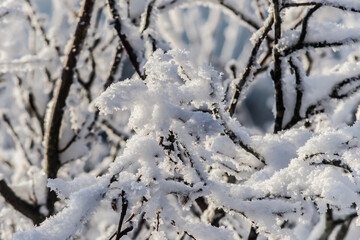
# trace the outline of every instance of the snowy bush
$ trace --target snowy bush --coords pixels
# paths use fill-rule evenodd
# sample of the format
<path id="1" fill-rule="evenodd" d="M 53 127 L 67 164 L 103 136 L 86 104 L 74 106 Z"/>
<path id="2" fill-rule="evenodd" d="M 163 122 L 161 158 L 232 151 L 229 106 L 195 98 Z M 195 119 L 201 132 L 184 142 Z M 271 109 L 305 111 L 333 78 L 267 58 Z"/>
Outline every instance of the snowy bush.
<path id="1" fill-rule="evenodd" d="M 360 3 L 354 0 L 271 0 L 141 0 L 23 1 L 7 0 L 0 3 L 0 113 L 2 117 L 0 128 L 0 231 L 0 239 L 237 239 L 358 239 L 360 235 L 360 104 L 359 30 L 357 26 Z M 274 116 L 272 120 L 265 116 L 270 104 Z"/>

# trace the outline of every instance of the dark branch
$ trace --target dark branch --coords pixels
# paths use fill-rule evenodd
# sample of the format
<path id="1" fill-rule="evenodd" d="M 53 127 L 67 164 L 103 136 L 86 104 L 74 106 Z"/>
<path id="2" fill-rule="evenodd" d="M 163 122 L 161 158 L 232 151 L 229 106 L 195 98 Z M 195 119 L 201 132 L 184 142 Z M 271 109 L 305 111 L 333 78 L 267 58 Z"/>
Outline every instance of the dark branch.
<path id="1" fill-rule="evenodd" d="M 31 110 L 34 114 L 36 118 L 39 123 L 41 130 L 43 136 L 45 134 L 44 123 L 44 116 L 41 116 L 35 102 L 35 98 L 33 93 L 31 91 L 29 94 L 29 106 Z"/>
<path id="2" fill-rule="evenodd" d="M 118 240 L 123 236 L 127 234 L 127 233 L 133 229 L 133 227 L 131 226 L 127 228 L 122 231 L 121 230 L 124 219 L 125 218 L 128 206 L 128 202 L 126 198 L 125 197 L 125 193 L 123 190 L 121 194 L 122 204 L 122 208 L 119 221 L 116 238 L 116 240 Z"/>
<path id="3" fill-rule="evenodd" d="M 323 165 L 329 165 L 341 168 L 348 172 L 353 172 L 349 165 L 348 166 L 345 162 L 344 164 L 340 159 L 330 159 L 332 160 L 323 159 L 320 163 L 314 162 L 310 163 L 310 165 L 316 165 L 314 166 Z"/>
<path id="4" fill-rule="evenodd" d="M 222 0 L 218 0 L 220 5 L 229 10 L 235 15 L 239 17 L 242 21 L 246 23 L 255 30 L 256 30 L 260 29 L 261 25 L 260 27 L 259 24 L 255 22 L 250 18 L 243 13 L 237 10 L 232 6 L 226 3 Z"/>
<path id="5" fill-rule="evenodd" d="M 12 125 L 11 121 L 10 120 L 6 114 L 2 114 L 3 121 L 4 121 L 10 130 L 15 142 L 21 149 L 27 162 L 28 162 L 30 166 L 33 165 L 29 157 L 25 148 L 21 142 L 19 135 L 17 133 Z"/>
<path id="6" fill-rule="evenodd" d="M 73 137 L 69 140 L 67 144 L 61 149 L 59 149 L 59 153 L 63 153 L 64 152 L 68 149 L 69 149 L 70 146 L 77 140 L 78 134 L 74 133 Z"/>
<path id="7" fill-rule="evenodd" d="M 51 46 L 51 42 L 47 35 L 46 34 L 44 27 L 40 24 L 38 18 L 37 19 L 37 14 L 34 8 L 32 2 L 31 4 L 31 0 L 25 0 L 28 4 L 30 8 L 31 11 L 30 22 L 34 21 L 33 25 L 34 24 L 39 28 L 41 35 L 43 38 L 45 42 L 48 46 Z M 59 46 L 54 46 L 54 48 L 59 56 L 61 56 L 61 54 Z M 37 27 L 33 26 L 34 29 L 37 29 L 35 28 Z"/>
<path id="8" fill-rule="evenodd" d="M 246 144 L 240 139 L 236 136 L 234 132 L 230 130 L 226 130 L 225 133 L 225 134 L 229 136 L 229 137 L 233 142 L 234 144 L 239 145 L 247 152 L 252 155 L 256 158 L 262 163 L 265 165 L 266 165 L 266 163 L 264 157 L 262 156 L 252 148 Z"/>
<path id="9" fill-rule="evenodd" d="M 311 72 L 313 63 L 313 60 L 311 56 L 309 51 L 306 51 L 305 55 L 308 62 L 308 66 L 306 71 L 306 75 L 309 76 Z"/>
<path id="10" fill-rule="evenodd" d="M 212 114 L 213 114 L 215 118 L 220 119 L 224 122 L 223 123 L 222 125 L 226 128 L 225 129 L 224 133 L 232 140 L 235 145 L 239 144 L 244 150 L 252 155 L 265 165 L 266 165 L 266 162 L 264 157 L 242 141 L 227 125 L 220 113 L 219 108 L 215 105 L 214 105 L 212 110 Z"/>
<path id="11" fill-rule="evenodd" d="M 133 66 L 135 70 L 141 79 L 145 80 L 146 76 L 140 71 L 140 63 L 139 63 L 137 58 L 138 58 L 132 46 L 129 42 L 126 35 L 122 32 L 122 25 L 120 20 L 121 20 L 120 16 L 116 8 L 114 0 L 108 0 L 108 4 L 113 18 L 114 23 L 114 27 L 123 46 L 129 57 L 129 59 Z"/>
<path id="12" fill-rule="evenodd" d="M 238 101 L 241 94 L 242 90 L 247 82 L 251 80 L 253 71 L 254 71 L 254 67 L 256 64 L 257 55 L 261 45 L 263 41 L 272 27 L 274 21 L 271 19 L 265 27 L 264 25 L 264 30 L 262 34 L 257 40 L 255 43 L 253 48 L 251 54 L 244 72 L 242 75 L 240 80 L 236 86 L 235 90 L 231 99 L 230 104 L 227 110 L 230 114 L 231 117 L 234 114 L 236 107 Z"/>
<path id="13" fill-rule="evenodd" d="M 146 225 L 146 220 L 144 219 L 145 213 L 144 211 L 143 214 L 142 212 L 138 221 L 138 225 L 136 229 L 134 231 L 132 237 L 132 239 L 137 239 L 137 238 L 141 231 L 144 225 Z"/>
<path id="14" fill-rule="evenodd" d="M 300 64 L 295 63 L 293 59 L 291 58 L 290 57 L 289 62 L 290 66 L 293 70 L 295 74 L 296 84 L 296 99 L 294 111 L 293 116 L 289 123 L 283 128 L 285 129 L 289 129 L 293 126 L 299 121 L 303 119 L 302 118 L 300 115 L 300 111 L 302 103 L 303 89 L 302 83 L 303 79 L 300 77 L 302 76 L 300 72 L 301 70 L 301 66 L 298 65 Z"/>
<path id="15" fill-rule="evenodd" d="M 106 127 L 114 134 L 123 140 L 125 141 L 130 137 L 125 133 L 123 133 L 121 132 L 113 126 L 107 121 L 105 120 L 104 119 L 101 123 Z"/>
<path id="16" fill-rule="evenodd" d="M 25 90 L 24 92 L 23 82 L 22 78 L 21 78 L 18 76 L 16 76 L 17 80 L 18 87 L 19 87 L 22 94 L 20 95 L 24 96 L 28 95 L 28 99 L 24 98 L 22 98 L 25 108 L 28 113 L 31 117 L 35 117 L 40 127 L 42 136 L 44 136 L 45 131 L 44 128 L 44 116 L 41 116 L 41 115 L 36 105 L 34 95 L 30 90 L 28 94 Z"/>
<path id="17" fill-rule="evenodd" d="M 27 202 L 16 195 L 12 189 L 7 185 L 6 181 L 2 179 L 1 181 L 0 179 L 0 193 L 8 204 L 10 204 L 16 210 L 25 216 L 31 219 L 35 225 L 38 225 L 45 220 L 45 216 L 40 213 L 39 210 L 39 206 L 32 205 Z"/>
<path id="18" fill-rule="evenodd" d="M 304 18 L 302 22 L 302 28 L 300 36 L 298 42 L 298 44 L 302 44 L 304 41 L 307 33 L 308 23 L 310 18 L 316 10 L 317 11 L 321 6 L 321 4 L 317 4 L 317 5 L 309 10 Z"/>
<path id="19" fill-rule="evenodd" d="M 345 218 L 341 227 L 337 234 L 335 239 L 338 240 L 340 240 L 345 239 L 345 238 L 347 234 L 352 221 L 357 215 L 356 213 L 348 215 L 346 218 Z"/>
<path id="20" fill-rule="evenodd" d="M 348 91 L 344 93 L 340 93 L 341 90 L 352 83 L 357 82 L 360 80 L 360 75 L 352 77 L 351 77 L 344 80 L 337 84 L 333 87 L 332 91 L 329 96 L 332 98 L 338 99 L 342 99 L 348 97 L 349 97 L 360 89 L 360 85 L 358 85 L 354 87 L 352 86 Z"/>
<path id="21" fill-rule="evenodd" d="M 332 210 L 328 204 L 328 208 L 327 211 L 325 215 L 325 229 L 324 231 L 318 239 L 321 240 L 327 240 L 334 230 L 336 226 L 340 225 L 338 224 L 343 224 L 338 233 L 336 236 L 336 240 L 345 239 L 345 237 L 348 231 L 351 222 L 357 215 L 356 213 L 350 214 L 344 219 L 340 219 L 334 220 Z"/>
<path id="22" fill-rule="evenodd" d="M 299 3 L 289 2 L 291 3 L 286 3 L 282 5 L 282 9 L 287 8 L 293 7 L 310 6 L 318 5 L 322 6 L 326 6 L 341 9 L 339 10 L 349 11 L 353 12 L 360 13 L 360 9 L 352 7 L 348 7 L 343 5 L 339 3 L 340 4 L 333 2 L 322 2 L 324 3 L 318 2 L 305 2 Z"/>
<path id="23" fill-rule="evenodd" d="M 283 100 L 282 81 L 282 60 L 280 52 L 276 45 L 278 44 L 281 37 L 281 26 L 280 5 L 279 0 L 273 0 L 274 7 L 274 11 L 273 15 L 274 19 L 274 30 L 275 34 L 274 43 L 273 53 L 274 67 L 272 74 L 272 78 L 274 83 L 275 95 L 276 114 L 275 118 L 274 129 L 274 133 L 280 132 L 283 128 L 282 123 L 283 125 L 283 120 L 285 109 Z"/>
<path id="24" fill-rule="evenodd" d="M 70 48 L 65 61 L 60 81 L 55 93 L 53 107 L 50 114 L 50 118 L 46 134 L 45 151 L 45 168 L 48 178 L 56 178 L 59 169 L 61 165 L 60 162 L 58 147 L 59 143 L 61 125 L 64 112 L 64 108 L 66 104 L 66 99 L 69 94 L 70 88 L 73 82 L 73 77 L 77 62 L 78 55 L 79 55 L 86 37 L 88 28 L 89 28 L 92 11 L 95 1 L 91 0 L 84 0 L 81 7 L 80 16 Z M 47 206 L 51 216 L 54 212 L 54 204 L 56 200 L 56 195 L 54 191 L 49 192 Z"/>
<path id="25" fill-rule="evenodd" d="M 141 31 L 142 34 L 150 25 L 151 16 L 154 6 L 156 0 L 152 0 L 151 3 L 150 1 L 146 8 L 145 20 L 143 28 Z"/>
<path id="26" fill-rule="evenodd" d="M 256 231 L 257 227 L 251 226 L 250 232 L 249 233 L 248 240 L 256 240 L 258 236 L 258 233 Z"/>
<path id="27" fill-rule="evenodd" d="M 304 42 L 301 44 L 297 44 L 287 48 L 282 51 L 282 55 L 285 56 L 286 56 L 296 51 L 305 49 L 310 48 L 320 48 L 333 47 L 337 47 L 345 45 L 349 45 L 351 44 L 358 43 L 360 40 L 359 38 L 355 38 L 351 37 L 338 41 L 330 42 L 326 40 L 318 42 Z"/>
<path id="28" fill-rule="evenodd" d="M 116 73 L 117 72 L 122 59 L 123 59 L 123 48 L 121 44 L 122 43 L 119 43 L 116 49 L 116 50 L 115 54 L 113 58 L 113 62 L 109 71 L 109 73 L 106 81 L 103 87 L 103 91 L 104 91 L 115 81 L 115 77 Z M 93 121 L 91 123 L 88 128 L 88 131 L 91 132 L 97 122 L 98 121 L 100 112 L 99 109 L 96 109 L 94 115 Z"/>
<path id="29" fill-rule="evenodd" d="M 103 90 L 104 92 L 115 80 L 115 76 L 119 67 L 120 63 L 122 59 L 123 48 L 121 44 L 119 44 L 116 49 L 116 50 L 115 54 L 113 58 L 113 62 L 110 69 L 107 79 L 104 85 Z"/>
<path id="30" fill-rule="evenodd" d="M 261 27 L 258 23 L 254 21 L 245 14 L 239 10 L 235 9 L 234 7 L 229 4 L 224 2 L 224 0 L 218 0 L 219 5 L 220 5 L 231 12 L 236 16 L 237 16 L 253 30 L 257 30 Z M 175 0 L 172 1 L 159 6 L 158 7 L 159 10 L 165 10 L 173 5 L 177 3 L 181 4 L 181 1 Z"/>

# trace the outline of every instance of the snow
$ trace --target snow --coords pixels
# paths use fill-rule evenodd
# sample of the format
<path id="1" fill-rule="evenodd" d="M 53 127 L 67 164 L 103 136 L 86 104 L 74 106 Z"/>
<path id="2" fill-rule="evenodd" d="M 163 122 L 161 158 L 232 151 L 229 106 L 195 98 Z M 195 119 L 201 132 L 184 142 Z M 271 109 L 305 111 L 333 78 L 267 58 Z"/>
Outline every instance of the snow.
<path id="1" fill-rule="evenodd" d="M 352 1 L 315 0 L 328 6 L 316 12 L 310 20 L 304 43 L 345 41 L 345 46 L 334 49 L 318 49 L 304 48 L 282 57 L 285 111 L 284 126 L 293 117 L 298 90 L 303 92 L 299 120 L 292 128 L 274 134 L 251 130 L 239 116 L 231 117 L 227 110 L 229 93 L 227 87 L 236 81 L 217 71 L 236 65 L 237 73 L 243 70 L 252 48 L 272 19 L 272 9 L 265 3 L 261 6 L 266 20 L 262 22 L 255 13 L 254 1 L 223 0 L 260 26 L 243 50 L 237 49 L 240 35 L 247 41 L 248 34 L 229 9 L 219 6 L 216 0 L 178 1 L 156 0 L 149 28 L 143 32 L 146 5 L 153 1 L 137 0 L 129 2 L 129 10 L 126 1 L 117 2 L 124 33 L 132 46 L 146 78 L 142 81 L 134 72 L 125 73 L 121 67 L 128 64 L 125 50 L 113 83 L 102 92 L 118 41 L 109 22 L 110 12 L 99 3 L 95 8 L 102 11 L 97 30 L 91 24 L 87 40 L 88 47 L 81 52 L 69 96 L 66 100 L 59 144 L 61 166 L 56 179 L 47 179 L 42 162 L 46 140 L 41 128 L 48 126 L 53 103 L 51 96 L 62 69 L 61 56 L 54 48 L 55 42 L 62 49 L 67 49 L 79 4 L 71 1 L 52 1 L 54 12 L 50 17 L 53 26 L 44 29 L 52 44 L 46 44 L 38 29 L 46 20 L 32 28 L 20 21 L 8 21 L 28 11 L 16 6 L 16 1 L 3 1 L 0 5 L 1 33 L 13 28 L 0 44 L 0 111 L 9 115 L 18 137 L 4 124 L 0 124 L 0 131 L 4 137 L 0 139 L 0 179 L 6 180 L 19 197 L 39 208 L 40 213 L 47 215 L 47 187 L 56 192 L 59 199 L 55 205 L 55 213 L 38 226 L 32 226 L 31 221 L 12 208 L 4 197 L 0 197 L 0 238 L 9 239 L 15 231 L 13 239 L 83 239 L 108 238 L 116 233 L 120 216 L 124 217 L 121 229 L 135 228 L 126 236 L 133 239 L 137 229 L 139 239 L 178 239 L 182 237 L 201 239 L 241 239 L 247 237 L 251 226 L 256 229 L 259 239 L 317 239 L 324 231 L 326 213 L 331 209 L 335 222 L 359 213 L 360 171 L 360 151 L 359 64 L 355 54 L 359 49 L 355 43 L 359 40 L 356 18 L 337 10 L 334 23 L 323 16 L 330 6 L 355 10 L 360 8 L 360 4 Z M 293 25 L 307 12 L 300 9 L 283 10 L 282 34 L 279 45 L 271 47 L 283 50 L 296 45 L 301 31 L 301 24 L 294 30 Z M 360 219 L 356 216 L 350 226 L 347 239 L 358 239 Z M 270 69 L 260 74 L 263 80 L 271 82 L 270 73 L 273 63 L 270 56 L 264 65 Z M 313 70 L 307 75 L 305 50 L 313 57 Z M 289 65 L 289 59 L 299 69 L 300 83 Z M 93 85 L 84 87 L 92 71 L 95 75 Z M 24 152 L 30 156 L 34 166 L 29 167 L 24 156 Z M 323 113 L 308 113 L 309 108 L 314 105 Z M 265 55 L 268 46 L 264 43 L 258 55 Z M 224 33 L 225 39 L 220 45 L 215 37 Z M 100 45 L 91 50 L 91 45 L 98 36 Z M 35 97 L 34 106 L 28 106 L 31 92 Z M 15 35 L 29 42 L 12 41 Z M 153 51 L 152 39 L 155 39 L 157 51 Z M 340 225 L 330 235 L 335 238 Z M 28 111 L 35 106 L 39 111 Z M 190 51 L 183 50 L 188 44 Z"/>
<path id="2" fill-rule="evenodd" d="M 68 239 L 69 238 L 75 236 L 76 232 L 79 231 L 93 213 L 100 200 L 101 200 L 106 192 L 109 182 L 109 178 L 103 178 L 92 184 L 88 182 L 87 186 L 73 193 L 69 196 L 68 207 L 64 209 L 54 217 L 50 218 L 38 227 L 24 232 L 19 232 L 14 235 L 14 240 L 28 239 L 37 239 L 41 240 L 50 238 L 56 240 Z"/>

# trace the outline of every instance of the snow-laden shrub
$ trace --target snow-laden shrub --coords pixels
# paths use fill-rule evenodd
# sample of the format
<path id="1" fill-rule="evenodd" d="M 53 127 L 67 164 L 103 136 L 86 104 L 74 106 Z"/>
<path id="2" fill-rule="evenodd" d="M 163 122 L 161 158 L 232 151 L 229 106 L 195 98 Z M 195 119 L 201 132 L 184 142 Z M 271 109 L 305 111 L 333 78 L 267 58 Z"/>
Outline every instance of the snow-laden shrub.
<path id="1" fill-rule="evenodd" d="M 194 68 L 185 52 L 174 50 L 165 53 L 158 49 L 145 65 L 146 81 L 136 78 L 111 85 L 95 102 L 102 114 L 112 114 L 117 111 L 130 111 L 129 125 L 135 132 L 123 151 L 111 166 L 108 173 L 98 178 L 80 177 L 68 182 L 53 179 L 48 183 L 68 205 L 54 217 L 47 220 L 40 227 L 14 235 L 16 239 L 65 239 L 74 235 L 91 216 L 97 221 L 102 222 L 96 215 L 92 216 L 98 208 L 112 208 L 123 216 L 122 231 L 132 231 L 144 218 L 149 224 L 150 239 L 173 239 L 184 234 L 196 239 L 234 239 L 245 237 L 247 227 L 251 224 L 264 236 L 274 239 L 308 239 L 317 221 L 330 210 L 335 215 L 350 219 L 357 215 L 360 167 L 359 162 L 359 123 L 336 130 L 329 128 L 320 133 L 314 133 L 304 128 L 290 130 L 277 135 L 269 134 L 262 136 L 252 135 L 230 118 L 222 103 L 224 92 L 221 82 L 221 76 L 210 67 Z M 236 126 L 239 131 L 232 131 Z"/>
<path id="2" fill-rule="evenodd" d="M 339 1 L 333 0 L 220 0 L 85 0 L 79 1 L 57 0 L 0 1 L 0 219 L 0 239 L 295 239 L 359 239 L 359 144 L 360 94 L 358 17 L 360 4 L 354 0 Z"/>

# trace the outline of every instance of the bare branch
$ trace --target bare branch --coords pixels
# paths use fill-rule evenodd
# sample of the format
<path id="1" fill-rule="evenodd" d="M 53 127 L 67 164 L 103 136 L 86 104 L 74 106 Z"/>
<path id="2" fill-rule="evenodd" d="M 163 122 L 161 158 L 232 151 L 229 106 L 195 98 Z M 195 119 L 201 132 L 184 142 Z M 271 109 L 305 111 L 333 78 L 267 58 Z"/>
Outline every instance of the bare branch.
<path id="1" fill-rule="evenodd" d="M 44 127 L 44 116 L 41 116 L 41 115 L 36 105 L 35 100 L 34 94 L 30 91 L 28 92 L 27 93 L 23 87 L 23 79 L 18 76 L 16 76 L 17 80 L 17 83 L 23 97 L 22 100 L 26 110 L 31 117 L 35 117 L 38 122 L 39 126 L 40 127 L 42 136 L 44 136 L 45 132 Z M 28 96 L 28 99 L 25 98 L 25 96 Z"/>
<path id="2" fill-rule="evenodd" d="M 356 86 L 352 86 L 348 91 L 344 93 L 340 93 L 341 90 L 347 86 L 348 86 L 353 83 L 356 82 L 360 81 L 360 75 L 359 75 L 357 76 L 356 76 L 344 79 L 344 80 L 337 84 L 333 87 L 332 91 L 329 96 L 332 98 L 338 99 L 342 99 L 348 97 L 349 97 L 360 89 L 360 84 Z"/>
<path id="3" fill-rule="evenodd" d="M 298 42 L 298 44 L 302 44 L 304 41 L 307 33 L 308 23 L 310 18 L 321 6 L 322 5 L 318 4 L 316 5 L 308 11 L 302 22 L 302 28 Z"/>
<path id="4" fill-rule="evenodd" d="M 282 59 L 279 50 L 276 45 L 278 44 L 281 37 L 281 26 L 280 5 L 279 0 L 273 0 L 274 8 L 273 16 L 274 18 L 274 27 L 275 33 L 274 46 L 273 53 L 274 67 L 272 74 L 272 78 L 274 83 L 275 95 L 276 114 L 275 119 L 274 130 L 274 134 L 282 130 L 283 119 L 285 110 L 283 99 L 282 82 Z"/>
<path id="5" fill-rule="evenodd" d="M 131 231 L 134 228 L 131 226 L 127 228 L 122 231 L 121 230 L 124 219 L 125 218 L 128 206 L 128 201 L 125 197 L 125 193 L 123 190 L 121 194 L 122 204 L 122 208 L 120 217 L 119 221 L 118 226 L 116 237 L 116 240 L 119 240 L 122 236 L 127 235 L 127 233 Z"/>
<path id="6" fill-rule="evenodd" d="M 142 34 L 150 25 L 151 16 L 154 6 L 156 0 L 152 0 L 151 3 L 150 1 L 146 8 L 146 12 L 144 22 L 145 20 L 143 28 L 141 31 Z"/>
<path id="7" fill-rule="evenodd" d="M 253 71 L 254 71 L 254 65 L 255 67 L 258 52 L 263 41 L 266 37 L 268 33 L 271 30 L 274 20 L 271 18 L 264 27 L 263 33 L 261 35 L 256 41 L 252 50 L 251 54 L 244 72 L 241 77 L 235 89 L 229 106 L 227 110 L 230 114 L 231 117 L 234 114 L 236 107 L 238 101 L 241 94 L 241 92 L 246 83 L 251 80 Z"/>
<path id="8" fill-rule="evenodd" d="M 17 133 L 13 127 L 11 122 L 9 118 L 6 114 L 2 114 L 3 121 L 4 121 L 10 130 L 16 144 L 20 147 L 27 162 L 28 162 L 30 166 L 33 165 L 33 164 L 30 159 L 25 148 L 21 142 L 19 135 Z"/>
<path id="9" fill-rule="evenodd" d="M 213 109 L 212 108 L 212 113 L 217 119 L 221 119 L 223 120 L 223 124 L 222 124 L 225 128 L 225 129 L 224 133 L 232 140 L 234 144 L 239 145 L 247 152 L 252 155 L 265 165 L 266 165 L 266 162 L 264 157 L 253 149 L 253 148 L 243 142 L 240 137 L 239 137 L 228 127 L 226 122 L 223 119 L 223 118 L 220 113 L 219 108 L 215 105 Z"/>
<path id="10" fill-rule="evenodd" d="M 349 37 L 351 38 L 346 38 L 342 40 L 338 41 L 330 42 L 326 40 L 317 42 L 304 42 L 301 44 L 297 44 L 289 47 L 283 50 L 282 53 L 283 56 L 287 56 L 292 53 L 296 51 L 305 49 L 310 48 L 317 48 L 336 47 L 358 43 L 360 40 L 360 38 Z"/>
<path id="11" fill-rule="evenodd" d="M 103 91 L 105 91 L 115 80 L 115 76 L 121 62 L 123 58 L 123 48 L 121 43 L 119 43 L 116 49 L 116 50 L 115 54 L 113 58 L 113 62 L 109 71 L 107 79 L 103 87 Z M 100 111 L 98 110 L 100 109 L 96 109 L 94 114 L 94 118 L 88 128 L 88 131 L 91 132 L 99 118 Z"/>
<path id="12" fill-rule="evenodd" d="M 252 28 L 252 30 L 256 30 L 260 29 L 261 26 L 256 22 L 244 13 L 236 9 L 228 3 L 225 3 L 224 0 L 218 0 L 219 5 L 223 7 L 231 12 L 236 16 L 238 16 L 241 20 L 242 21 Z M 172 1 L 159 6 L 158 7 L 159 10 L 164 10 L 168 8 L 177 3 L 181 4 L 181 1 L 175 0 Z"/>
<path id="13" fill-rule="evenodd" d="M 360 13 L 360 9 L 352 7 L 348 7 L 342 4 L 333 2 L 323 2 L 309 1 L 311 2 L 306 2 L 298 3 L 292 2 L 284 3 L 282 6 L 281 10 L 285 8 L 297 7 L 306 6 L 312 6 L 317 5 L 330 7 L 337 8 L 341 10 L 353 12 Z"/>
<path id="14" fill-rule="evenodd" d="M 264 157 L 262 156 L 251 147 L 243 142 L 240 138 L 238 138 L 234 132 L 230 130 L 227 129 L 225 132 L 225 134 L 229 136 L 229 137 L 236 145 L 240 145 L 245 151 L 252 155 L 256 158 L 262 163 L 265 165 L 266 165 L 266 163 Z"/>
<path id="15" fill-rule="evenodd" d="M 32 205 L 27 202 L 16 195 L 13 190 L 9 187 L 4 179 L 0 179 L 0 193 L 8 204 L 10 204 L 16 210 L 25 216 L 31 219 L 35 225 L 38 225 L 45 220 L 45 216 L 40 213 L 39 210 L 40 207 L 36 205 Z"/>
<path id="16" fill-rule="evenodd" d="M 107 79 L 103 87 L 103 91 L 105 91 L 115 80 L 115 76 L 119 67 L 120 63 L 122 59 L 123 48 L 121 44 L 118 44 L 115 54 L 113 58 L 113 62 L 110 69 Z"/>
<path id="17" fill-rule="evenodd" d="M 308 66 L 306 71 L 306 75 L 309 76 L 311 72 L 313 64 L 313 60 L 309 51 L 306 51 L 305 56 L 308 62 Z"/>
<path id="18" fill-rule="evenodd" d="M 248 240 L 256 240 L 258 236 L 258 233 L 256 231 L 257 227 L 255 226 L 251 226 L 248 238 Z"/>
<path id="19" fill-rule="evenodd" d="M 50 40 L 47 35 L 43 26 L 39 23 L 39 19 L 37 18 L 37 14 L 32 3 L 31 4 L 31 0 L 25 0 L 28 4 L 30 8 L 31 12 L 31 15 L 29 16 L 30 20 L 33 24 L 33 28 L 41 30 L 40 31 L 41 35 L 48 46 L 50 46 L 52 45 Z M 55 45 L 53 46 L 59 56 L 61 56 L 60 47 Z"/>
<path id="20" fill-rule="evenodd" d="M 255 22 L 245 14 L 237 10 L 232 6 L 229 4 L 224 2 L 224 0 L 218 0 L 219 4 L 225 8 L 229 10 L 237 16 L 244 22 L 248 24 L 250 26 L 255 30 L 257 30 L 261 28 L 261 26 L 257 23 Z"/>
<path id="21" fill-rule="evenodd" d="M 295 73 L 296 85 L 296 99 L 294 111 L 292 118 L 288 124 L 283 128 L 285 129 L 289 129 L 293 126 L 299 121 L 303 119 L 302 118 L 300 115 L 300 111 L 302 103 L 303 89 L 302 83 L 303 79 L 301 77 L 301 72 L 300 74 L 301 68 L 300 64 L 295 62 L 291 57 L 289 60 L 289 63 L 291 67 Z"/>
<path id="22" fill-rule="evenodd" d="M 130 61 L 132 64 L 139 77 L 144 80 L 146 77 L 140 70 L 140 63 L 139 63 L 137 58 L 138 58 L 132 46 L 129 42 L 126 35 L 122 32 L 122 25 L 120 20 L 121 20 L 120 16 L 116 8 L 114 0 L 108 0 L 108 4 L 113 18 L 114 23 L 114 27 L 123 46 L 129 57 Z"/>
<path id="23" fill-rule="evenodd" d="M 60 129 L 64 112 L 64 108 L 66 104 L 66 99 L 69 93 L 71 85 L 72 85 L 74 72 L 77 64 L 77 58 L 82 48 L 90 22 L 92 11 L 95 1 L 91 0 L 83 0 L 80 12 L 80 16 L 70 48 L 65 61 L 60 81 L 55 93 L 53 107 L 51 110 L 49 124 L 47 128 L 45 142 L 45 169 L 49 178 L 56 178 L 60 165 L 59 151 L 58 150 L 59 146 Z M 54 212 L 54 204 L 56 200 L 56 195 L 53 191 L 49 193 L 47 205 L 51 216 Z"/>
<path id="24" fill-rule="evenodd" d="M 34 94 L 31 91 L 28 96 L 29 96 L 29 105 L 31 109 L 39 123 L 41 130 L 42 135 L 46 134 L 45 133 L 44 124 L 44 116 L 41 116 L 41 115 L 36 105 L 35 100 Z"/>
<path id="25" fill-rule="evenodd" d="M 323 159 L 320 163 L 314 162 L 310 163 L 310 165 L 316 165 L 314 166 L 323 165 L 329 165 L 341 168 L 346 171 L 351 173 L 352 172 L 353 172 L 349 165 L 348 165 L 339 159 L 333 159 L 327 160 L 329 159 Z"/>

